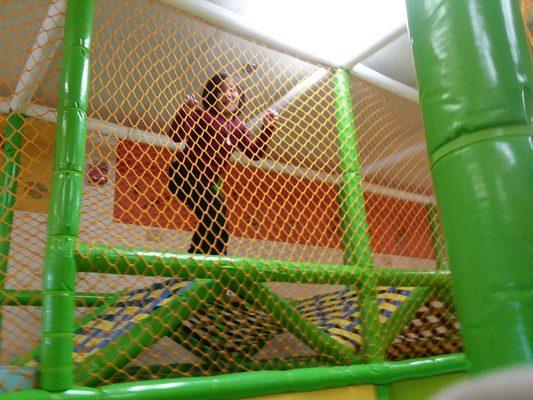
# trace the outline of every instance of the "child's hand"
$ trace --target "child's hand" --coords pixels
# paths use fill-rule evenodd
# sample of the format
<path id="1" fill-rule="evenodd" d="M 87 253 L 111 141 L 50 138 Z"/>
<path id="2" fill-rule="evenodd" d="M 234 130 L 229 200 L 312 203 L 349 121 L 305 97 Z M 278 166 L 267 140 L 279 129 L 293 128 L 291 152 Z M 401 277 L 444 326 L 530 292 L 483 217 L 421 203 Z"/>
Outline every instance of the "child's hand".
<path id="1" fill-rule="evenodd" d="M 274 110 L 272 109 L 268 109 L 264 117 L 263 118 L 263 124 L 264 128 L 268 129 L 273 131 L 274 130 L 278 128 L 279 122 L 278 124 L 279 117 L 278 113 Z"/>
<path id="2" fill-rule="evenodd" d="M 189 94 L 187 95 L 186 95 L 183 101 L 183 106 L 182 106 L 185 111 L 188 112 L 192 111 L 197 108 L 199 103 L 194 94 Z"/>

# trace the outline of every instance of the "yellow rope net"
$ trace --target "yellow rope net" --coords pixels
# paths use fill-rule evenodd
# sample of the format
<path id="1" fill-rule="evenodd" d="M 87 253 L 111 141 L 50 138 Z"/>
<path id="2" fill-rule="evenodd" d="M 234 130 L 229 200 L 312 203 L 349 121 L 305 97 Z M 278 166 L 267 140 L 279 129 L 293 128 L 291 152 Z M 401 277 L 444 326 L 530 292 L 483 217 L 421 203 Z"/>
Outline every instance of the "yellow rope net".
<path id="1" fill-rule="evenodd" d="M 88 385 L 145 379 L 414 358 L 462 351 L 447 279 L 403 279 L 405 271 L 446 271 L 447 263 L 427 160 L 419 106 L 354 77 L 350 78 L 362 192 L 341 190 L 347 177 L 339 155 L 344 145 L 336 121 L 334 71 L 302 60 L 225 31 L 154 1 L 96 1 L 92 47 L 85 179 L 78 250 L 79 258 L 77 322 L 73 359 L 77 366 L 77 383 Z M 41 319 L 40 298 L 52 164 L 64 10 L 56 1 L 1 1 L 0 130 L 3 134 L 2 219 L 2 276 L 1 363 L 16 366 L 35 366 Z M 359 236 L 355 251 L 371 255 L 356 265 L 347 265 L 343 242 L 345 211 Z M 357 199 L 359 208 L 346 211 L 346 198 Z M 7 164 L 17 164 L 18 172 L 9 178 Z M 208 81 L 221 72 L 227 73 L 210 87 Z"/>

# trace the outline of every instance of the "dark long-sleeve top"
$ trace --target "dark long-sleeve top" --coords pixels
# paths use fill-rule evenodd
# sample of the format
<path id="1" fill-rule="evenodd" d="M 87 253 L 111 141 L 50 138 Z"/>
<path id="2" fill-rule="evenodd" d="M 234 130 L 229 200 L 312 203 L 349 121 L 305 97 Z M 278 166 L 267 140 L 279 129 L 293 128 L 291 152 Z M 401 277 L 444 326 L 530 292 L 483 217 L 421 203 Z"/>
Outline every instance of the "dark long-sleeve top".
<path id="1" fill-rule="evenodd" d="M 232 152 L 238 150 L 252 160 L 258 160 L 265 155 L 267 141 L 272 133 L 272 129 L 264 128 L 256 138 L 243 122 L 236 118 L 228 121 L 219 115 L 214 115 L 201 108 L 197 108 L 188 112 L 183 109 L 179 109 L 168 131 L 170 138 L 176 142 L 186 141 L 184 150 L 176 155 L 176 159 L 188 167 L 192 171 L 210 177 L 223 175 L 227 169 Z"/>

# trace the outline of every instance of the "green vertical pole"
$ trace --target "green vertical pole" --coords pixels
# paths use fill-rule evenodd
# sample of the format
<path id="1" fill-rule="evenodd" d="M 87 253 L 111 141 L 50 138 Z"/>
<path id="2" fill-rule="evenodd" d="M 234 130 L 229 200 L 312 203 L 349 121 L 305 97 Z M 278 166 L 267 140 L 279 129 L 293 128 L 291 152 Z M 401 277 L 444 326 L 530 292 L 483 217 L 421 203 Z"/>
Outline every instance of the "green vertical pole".
<path id="1" fill-rule="evenodd" d="M 350 74 L 346 69 L 340 68 L 334 72 L 335 100 L 339 155 L 342 172 L 342 179 L 339 190 L 339 197 L 344 255 L 344 263 L 348 265 L 361 266 L 365 267 L 364 279 L 360 282 L 358 289 L 361 311 L 360 309 L 364 356 L 369 361 L 379 361 L 384 359 L 384 352 L 381 340 L 376 288 L 377 284 L 377 279 L 371 256 L 372 252 L 366 217 L 365 207 L 359 161 L 359 154 L 350 88 Z"/>
<path id="2" fill-rule="evenodd" d="M 336 115 L 339 154 L 342 177 L 339 190 L 339 197 L 344 255 L 344 263 L 348 265 L 373 266 L 371 255 L 372 253 L 368 230 L 359 161 L 359 150 L 357 144 L 356 128 L 351 97 L 349 72 L 345 69 L 339 67 L 334 74 Z"/>
<path id="3" fill-rule="evenodd" d="M 432 236 L 432 242 L 433 242 L 436 259 L 436 270 L 442 271 L 447 269 L 446 264 L 444 260 L 444 249 L 442 241 L 442 236 L 440 231 L 439 220 L 439 215 L 434 205 L 430 203 L 426 205 L 428 210 L 428 217 L 430 221 L 430 224 Z"/>
<path id="4" fill-rule="evenodd" d="M 10 243 L 10 238 L 12 229 L 14 212 L 13 208 L 16 200 L 17 183 L 17 179 L 20 169 L 20 150 L 22 143 L 22 137 L 21 132 L 24 122 L 23 116 L 17 113 L 13 113 L 8 117 L 6 131 L 4 137 L 3 160 L 2 169 L 0 177 L 0 260 L 0 290 L 4 289 L 5 280 L 7 276 L 8 262 Z M 0 328 L 2 324 L 2 314 L 0 311 Z"/>
<path id="5" fill-rule="evenodd" d="M 452 275 L 452 284 L 466 351 L 473 374 L 516 364 L 533 362 L 533 129 L 533 67 L 517 0 L 407 0 L 408 17 L 431 166 Z"/>
<path id="6" fill-rule="evenodd" d="M 2 191 L 0 195 L 0 270 L 2 275 L 0 278 L 3 284 L 7 270 L 10 243 L 10 236 L 12 228 L 13 218 L 13 209 L 17 187 L 17 179 L 20 169 L 20 150 L 22 143 L 22 139 L 21 130 L 24 123 L 24 117 L 17 113 L 12 113 L 7 120 L 7 127 L 4 138 L 3 158 L 2 171 L 0 177 L 0 188 Z"/>
<path id="7" fill-rule="evenodd" d="M 89 71 L 89 52 L 92 22 L 93 0 L 69 0 L 67 6 L 64 36 L 64 50 L 59 95 L 58 113 L 53 177 L 48 219 L 48 234 L 46 246 L 43 288 L 43 320 L 40 368 L 40 381 L 42 389 L 49 391 L 60 391 L 69 389 L 73 384 L 73 363 L 72 359 L 74 322 L 74 295 L 76 271 L 74 256 L 74 248 L 79 229 L 82 190 L 83 184 L 83 166 L 85 154 L 86 116 L 88 101 Z"/>
<path id="8" fill-rule="evenodd" d="M 390 400 L 391 398 L 389 386 L 385 384 L 381 385 L 382 384 L 379 384 L 375 386 L 375 388 L 376 400 Z"/>

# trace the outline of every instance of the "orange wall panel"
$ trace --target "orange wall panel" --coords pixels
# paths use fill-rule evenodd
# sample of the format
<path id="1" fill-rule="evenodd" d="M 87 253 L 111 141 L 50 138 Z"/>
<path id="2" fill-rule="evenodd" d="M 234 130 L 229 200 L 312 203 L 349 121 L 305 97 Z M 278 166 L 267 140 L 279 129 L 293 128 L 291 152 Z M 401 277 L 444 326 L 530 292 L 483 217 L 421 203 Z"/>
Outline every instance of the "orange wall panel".
<path id="1" fill-rule="evenodd" d="M 337 188 L 333 185 L 241 165 L 232 165 L 228 172 L 223 185 L 223 191 L 228 209 L 228 226 L 231 235 L 253 239 L 295 243 L 317 247 L 340 248 L 342 235 L 338 213 Z M 117 158 L 114 215 L 114 219 L 118 222 L 180 230 L 193 230 L 196 225 L 196 217 L 167 190 L 168 179 L 166 171 L 172 158 L 171 151 L 146 145 L 124 141 L 117 146 Z M 426 205 L 366 192 L 364 196 L 372 247 L 374 252 L 418 258 L 435 258 L 431 236 L 431 230 Z"/>
<path id="2" fill-rule="evenodd" d="M 127 141 L 122 141 L 117 146 L 116 150 L 117 154 L 116 175 L 113 215 L 114 221 L 144 226 L 149 226 L 180 230 L 192 230 L 196 225 L 196 218 L 188 211 L 187 207 L 174 197 L 167 188 L 168 179 L 166 169 L 172 155 L 169 150 Z"/>
<path id="3" fill-rule="evenodd" d="M 229 211 L 230 233 L 237 236 L 323 247 L 340 247 L 340 224 L 332 225 L 337 214 L 336 189 L 332 186 L 321 182 L 298 178 L 260 169 L 247 167 L 240 165 L 234 165 L 229 169 L 224 186 Z"/>
<path id="4" fill-rule="evenodd" d="M 428 208 L 423 204 L 414 202 L 366 192 L 364 196 L 372 247 L 374 252 L 380 253 L 419 258 L 435 258 Z"/>

